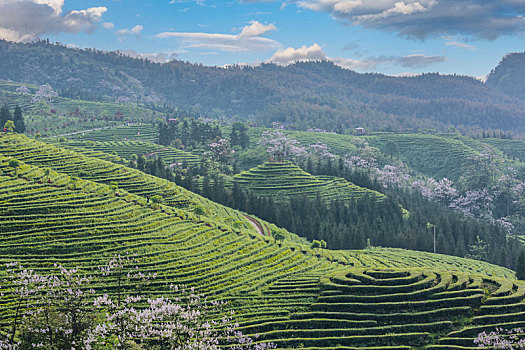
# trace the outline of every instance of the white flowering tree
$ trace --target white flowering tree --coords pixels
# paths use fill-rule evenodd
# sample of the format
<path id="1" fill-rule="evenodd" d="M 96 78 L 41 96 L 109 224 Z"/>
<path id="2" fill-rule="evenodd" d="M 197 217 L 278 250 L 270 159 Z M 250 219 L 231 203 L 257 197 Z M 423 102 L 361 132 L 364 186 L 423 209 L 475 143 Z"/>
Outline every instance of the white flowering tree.
<path id="1" fill-rule="evenodd" d="M 50 104 L 58 95 L 58 93 L 52 89 L 52 87 L 48 84 L 44 84 L 46 85 L 41 85 L 37 91 L 35 93 L 32 99 L 32 103 L 45 102 L 43 103 Z"/>
<path id="2" fill-rule="evenodd" d="M 481 219 L 490 222 L 494 222 L 493 213 L 494 205 L 493 201 L 494 197 L 492 193 L 486 189 L 479 189 L 465 192 L 465 194 L 454 199 L 449 206 L 454 209 L 460 212 L 467 217 L 477 219 Z"/>
<path id="3" fill-rule="evenodd" d="M 444 178 L 438 181 L 433 178 L 428 178 L 421 180 L 416 180 L 411 183 L 411 187 L 421 193 L 425 197 L 429 199 L 438 201 L 446 205 L 448 205 L 458 196 L 458 192 L 451 180 Z"/>
<path id="4" fill-rule="evenodd" d="M 21 93 L 28 94 L 30 93 L 30 90 L 24 85 L 17 87 L 17 89 L 15 90 L 17 93 Z"/>
<path id="5" fill-rule="evenodd" d="M 525 331 L 520 328 L 509 330 L 498 328 L 494 331 L 490 332 L 485 332 L 479 333 L 477 337 L 474 342 L 479 348 L 502 349 L 506 349 L 510 350 L 517 349 L 525 349 Z"/>
<path id="6" fill-rule="evenodd" d="M 259 140 L 259 144 L 266 147 L 267 153 L 271 156 L 277 153 L 282 153 L 285 158 L 297 158 L 295 159 L 306 157 L 308 153 L 305 147 L 300 146 L 298 141 L 294 139 L 288 137 L 280 130 L 272 130 L 263 132 Z"/>
<path id="7" fill-rule="evenodd" d="M 228 162 L 235 151 L 231 149 L 229 141 L 223 138 L 220 138 L 208 144 L 208 150 L 205 154 L 213 160 L 223 163 Z"/>
<path id="8" fill-rule="evenodd" d="M 226 303 L 209 301 L 192 288 L 170 286 L 171 299 L 166 296 L 151 298 L 141 293 L 142 288 L 157 277 L 155 273 L 142 273 L 135 264 L 138 260 L 128 255 L 115 257 L 99 270 L 105 285 L 115 286 L 116 290 L 112 295 L 106 294 L 95 297 L 95 291 L 90 288 L 93 278 L 82 273 L 77 269 L 68 269 L 55 264 L 58 273 L 45 276 L 14 263 L 7 266 L 7 277 L 2 284 L 7 286 L 0 295 L 15 306 L 15 314 L 9 327 L 0 331 L 0 350 L 35 349 L 33 348 L 82 350 L 101 349 L 171 349 L 186 350 L 203 349 L 218 350 L 220 345 L 229 345 L 231 349 L 244 350 L 260 350 L 276 348 L 273 344 L 259 343 L 237 331 L 238 324 L 232 322 L 233 311 L 226 311 Z M 133 285 L 133 289 L 127 291 L 124 285 Z"/>

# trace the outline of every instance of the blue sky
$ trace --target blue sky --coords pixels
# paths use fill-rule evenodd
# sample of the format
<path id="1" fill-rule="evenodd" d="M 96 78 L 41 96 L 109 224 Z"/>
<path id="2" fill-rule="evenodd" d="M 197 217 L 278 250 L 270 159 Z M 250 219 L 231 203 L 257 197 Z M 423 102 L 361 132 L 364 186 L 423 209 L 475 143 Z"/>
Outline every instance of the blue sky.
<path id="1" fill-rule="evenodd" d="M 250 64 L 269 62 L 288 64 L 296 60 L 327 59 L 347 68 L 362 72 L 379 72 L 392 75 L 432 72 L 465 74 L 473 76 L 483 76 L 489 73 L 506 53 L 525 50 L 525 18 L 525 0 L 288 0 L 284 1 L 260 0 L 64 0 L 0 0 L 0 37 L 16 41 L 27 41 L 39 37 L 79 47 L 92 47 L 104 50 L 120 50 L 131 55 L 142 55 L 160 61 L 175 58 L 207 65 Z"/>

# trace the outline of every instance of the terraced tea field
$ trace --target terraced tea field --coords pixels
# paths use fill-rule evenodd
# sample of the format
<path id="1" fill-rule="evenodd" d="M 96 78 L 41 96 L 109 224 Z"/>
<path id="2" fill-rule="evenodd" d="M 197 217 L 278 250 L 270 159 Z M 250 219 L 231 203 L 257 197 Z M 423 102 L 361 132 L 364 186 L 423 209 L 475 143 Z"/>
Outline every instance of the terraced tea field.
<path id="1" fill-rule="evenodd" d="M 501 139 L 490 138 L 486 139 L 481 139 L 480 141 L 490 146 L 502 151 L 506 156 L 512 159 L 515 159 L 521 162 L 525 162 L 525 141 L 521 140 L 513 140 Z"/>
<path id="2" fill-rule="evenodd" d="M 182 188 L 169 181 L 155 177 L 110 161 L 92 157 L 67 149 L 60 148 L 56 146 L 17 135 L 5 135 L 0 140 L 0 154 L 15 158 L 28 164 L 42 167 L 51 168 L 56 171 L 81 179 L 108 185 L 116 184 L 118 188 L 139 196 L 145 199 L 154 195 L 160 195 L 164 204 L 177 208 L 184 208 L 191 211 L 197 204 L 206 207 L 219 208 L 220 215 L 210 211 L 210 215 L 216 215 L 218 221 L 226 219 L 221 214 L 229 210 L 228 209 Z M 240 220 L 247 227 L 252 228 L 251 224 L 241 213 L 232 211 L 234 220 Z M 106 154 L 101 154 L 102 158 L 113 157 Z M 116 157 L 113 161 L 119 161 Z"/>
<path id="3" fill-rule="evenodd" d="M 44 273 L 53 271 L 53 263 L 60 263 L 96 275 L 92 285 L 97 294 L 114 293 L 117 287 L 115 280 L 95 270 L 116 254 L 136 253 L 142 273 L 157 273 L 157 278 L 145 289 L 148 295 L 168 294 L 168 284 L 186 284 L 207 295 L 210 299 L 228 301 L 242 332 L 251 336 L 259 335 L 257 342 L 270 341 L 282 348 L 335 349 L 474 349 L 473 338 L 482 330 L 491 330 L 497 327 L 525 327 L 525 284 L 514 279 L 513 272 L 501 267 L 465 259 L 404 250 L 375 248 L 359 251 L 336 251 L 313 249 L 291 233 L 279 245 L 269 237 L 258 234 L 244 214 L 203 199 L 168 182 L 113 163 L 17 135 L 0 135 L 0 281 L 5 263 L 15 261 Z M 0 325 L 5 325 L 16 309 L 9 285 L 3 285 L 0 300 Z M 162 194 L 165 203 L 160 205 L 148 202 L 146 195 Z M 198 216 L 191 212 L 195 205 L 205 205 L 206 215 Z M 241 230 L 232 229 L 231 220 L 240 220 L 245 224 Z M 8 164 L 14 157 L 21 162 L 16 170 Z M 133 294 L 135 285 L 127 283 L 124 288 Z M 113 182 L 118 182 L 118 189 L 111 187 Z"/>
<path id="4" fill-rule="evenodd" d="M 337 264 L 310 254 L 305 254 L 295 245 L 280 247 L 262 236 L 243 229 L 239 235 L 229 227 L 203 217 L 200 219 L 190 213 L 165 206 L 156 208 L 142 198 L 123 191 L 117 196 L 109 187 L 86 180 L 74 185 L 69 176 L 54 171 L 48 175 L 40 168 L 23 164 L 16 174 L 8 165 L 9 158 L 0 157 L 0 222 L 2 241 L 0 252 L 0 261 L 3 267 L 7 262 L 18 261 L 25 266 L 47 271 L 53 269 L 53 263 L 59 261 L 70 266 L 78 266 L 88 271 L 91 267 L 100 266 L 115 254 L 128 252 L 141 258 L 140 268 L 145 272 L 156 272 L 158 276 L 150 292 L 155 293 L 166 292 L 168 281 L 189 285 L 215 298 L 229 294 L 250 294 L 258 289 L 259 285 L 283 276 L 315 269 L 321 271 Z M 2 300 L 0 317 L 4 319 L 13 311 L 11 306 L 12 300 L 8 296 Z M 111 291 L 115 285 L 100 282 L 96 287 L 98 292 Z"/>
<path id="5" fill-rule="evenodd" d="M 378 192 L 363 188 L 353 184 L 341 178 L 326 176 L 313 176 L 292 163 L 287 161 L 280 163 L 276 163 L 268 162 L 234 176 L 233 180 L 238 183 L 241 187 L 246 188 L 261 196 L 273 197 L 276 199 L 284 197 L 301 196 L 307 196 L 315 199 L 317 195 L 326 200 L 340 199 L 345 200 L 356 199 L 368 196 L 380 200 L 385 197 Z"/>
<path id="6" fill-rule="evenodd" d="M 137 124 L 123 125 L 112 128 L 106 128 L 98 130 L 87 131 L 82 133 L 76 133 L 70 137 L 86 140 L 106 142 L 104 141 L 140 141 L 153 143 L 157 141 L 158 135 L 157 127 L 154 124 L 144 123 Z"/>
<path id="7" fill-rule="evenodd" d="M 522 327 L 525 322 L 525 305 L 523 301 L 525 294 L 525 284 L 502 279 L 496 279 L 437 270 L 419 269 L 371 269 L 355 268 L 336 271 L 323 276 L 317 284 L 305 279 L 297 281 L 286 280 L 275 283 L 267 289 L 267 293 L 318 289 L 317 301 L 308 306 L 308 310 L 256 324 L 241 327 L 244 333 L 260 335 L 259 339 L 270 340 L 282 348 L 295 347 L 299 343 L 301 348 L 331 349 L 341 347 L 364 348 L 373 347 L 393 349 L 425 348 L 430 349 L 475 349 L 474 339 L 480 331 L 489 329 Z"/>
<path id="8" fill-rule="evenodd" d="M 191 153 L 183 151 L 173 147 L 163 146 L 153 143 L 138 141 L 110 141 L 106 142 L 92 141 L 76 141 L 72 140 L 65 143 L 61 143 L 60 146 L 69 148 L 78 152 L 90 155 L 86 150 L 91 150 L 101 152 L 108 154 L 118 154 L 119 156 L 128 160 L 135 154 L 140 156 L 153 157 L 159 156 L 167 165 L 175 163 L 176 164 L 185 162 L 188 164 L 195 164 L 201 161 L 199 157 Z"/>
<path id="9" fill-rule="evenodd" d="M 385 146 L 388 141 L 393 141 L 397 146 L 399 151 L 398 157 L 409 166 L 424 175 L 440 179 L 446 177 L 453 181 L 457 181 L 465 171 L 472 163 L 470 158 L 478 153 L 456 138 L 433 135 L 415 134 L 381 134 L 383 135 L 369 136 L 366 137 L 372 147 L 376 147 L 384 151 Z"/>

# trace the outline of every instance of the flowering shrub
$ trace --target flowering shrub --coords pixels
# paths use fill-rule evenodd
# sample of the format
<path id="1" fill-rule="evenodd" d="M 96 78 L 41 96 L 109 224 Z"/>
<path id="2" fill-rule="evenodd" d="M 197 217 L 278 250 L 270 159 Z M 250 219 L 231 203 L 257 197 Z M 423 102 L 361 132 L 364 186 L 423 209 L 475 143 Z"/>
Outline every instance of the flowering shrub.
<path id="1" fill-rule="evenodd" d="M 479 336 L 473 341 L 480 348 L 511 349 L 509 350 L 518 349 L 525 349 L 525 331 L 519 328 L 511 330 L 498 328 L 494 331 L 489 333 L 483 332 L 477 335 Z"/>

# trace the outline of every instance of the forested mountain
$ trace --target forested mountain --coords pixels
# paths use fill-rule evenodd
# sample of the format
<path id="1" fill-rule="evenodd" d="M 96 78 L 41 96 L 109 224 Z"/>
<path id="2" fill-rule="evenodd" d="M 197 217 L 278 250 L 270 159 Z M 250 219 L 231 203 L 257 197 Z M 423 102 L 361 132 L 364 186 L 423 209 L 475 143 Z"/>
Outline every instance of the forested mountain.
<path id="1" fill-rule="evenodd" d="M 299 129 L 315 127 L 333 130 L 339 127 L 352 128 L 359 125 L 381 131 L 433 128 L 444 131 L 453 126 L 466 130 L 497 129 L 525 132 L 525 110 L 523 102 L 493 89 L 495 72 L 486 85 L 470 77 L 430 74 L 414 77 L 392 77 L 379 74 L 360 74 L 337 66 L 330 62 L 304 62 L 284 67 L 266 63 L 255 67 L 210 67 L 178 61 L 162 64 L 91 49 L 81 50 L 41 41 L 25 44 L 0 41 L 0 78 L 34 84 L 50 84 L 61 96 L 88 99 L 163 105 L 182 107 L 217 116 L 237 116 L 253 118 L 260 123 L 268 125 L 273 122 L 289 123 Z M 506 84 L 508 89 L 512 89 L 512 84 Z"/>
<path id="2" fill-rule="evenodd" d="M 510 96 L 525 100 L 525 52 L 520 53 L 514 53 L 506 55 L 488 77 L 486 84 L 491 87 Z"/>

